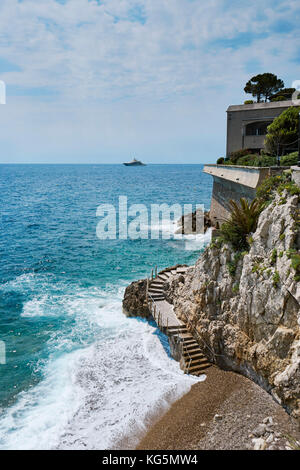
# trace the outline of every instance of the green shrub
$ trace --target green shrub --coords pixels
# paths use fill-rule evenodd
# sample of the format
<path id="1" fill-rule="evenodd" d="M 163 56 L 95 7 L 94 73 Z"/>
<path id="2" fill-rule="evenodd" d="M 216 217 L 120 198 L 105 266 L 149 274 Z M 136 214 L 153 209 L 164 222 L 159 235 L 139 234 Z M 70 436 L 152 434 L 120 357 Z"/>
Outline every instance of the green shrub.
<path id="1" fill-rule="evenodd" d="M 298 253 L 293 253 L 291 256 L 291 265 L 292 267 L 295 271 L 296 273 L 294 278 L 298 281 L 297 282 L 300 280 L 300 254 Z"/>
<path id="2" fill-rule="evenodd" d="M 218 157 L 217 164 L 224 164 L 225 159 L 223 158 L 225 157 L 220 157 L 219 159 Z"/>
<path id="3" fill-rule="evenodd" d="M 274 98 L 271 99 L 271 102 L 286 101 L 286 98 L 285 97 L 280 95 L 281 96 L 278 96 Z"/>
<path id="4" fill-rule="evenodd" d="M 282 194 L 285 189 L 290 195 L 300 195 L 300 189 L 298 185 L 295 182 L 291 181 L 286 181 L 288 182 L 283 182 L 278 186 L 277 191 L 280 195 Z M 282 200 L 286 198 L 281 198 Z M 285 201 L 286 203 L 286 200 Z"/>
<path id="5" fill-rule="evenodd" d="M 259 200 L 255 199 L 250 203 L 242 197 L 239 204 L 231 199 L 229 203 L 231 210 L 230 218 L 223 223 L 220 230 L 220 235 L 224 241 L 230 243 L 233 247 L 239 251 L 243 249 L 249 250 L 249 242 L 248 237 L 250 233 L 255 232 L 257 226 L 258 218 L 264 206 Z"/>
<path id="6" fill-rule="evenodd" d="M 291 259 L 291 257 L 295 254 L 297 254 L 297 250 L 295 249 L 291 249 L 293 248 L 289 249 L 288 249 L 286 253 L 288 258 Z"/>
<path id="7" fill-rule="evenodd" d="M 273 249 L 271 257 L 271 265 L 272 265 L 276 264 L 277 258 L 277 250 L 275 249 Z"/>
<path id="8" fill-rule="evenodd" d="M 244 104 L 252 104 L 255 102 L 252 100 L 246 100 L 245 99 Z"/>
<path id="9" fill-rule="evenodd" d="M 290 182 L 290 175 L 286 175 L 285 173 L 280 174 L 282 175 L 272 176 L 270 177 L 265 179 L 262 183 L 257 189 L 256 194 L 257 194 L 257 198 L 261 200 L 266 202 L 271 201 L 274 197 L 274 192 L 281 184 L 285 184 L 289 182 Z"/>
<path id="10" fill-rule="evenodd" d="M 277 287 L 280 281 L 280 277 L 278 271 L 275 271 L 275 272 L 272 278 L 274 288 L 275 287 Z"/>
<path id="11" fill-rule="evenodd" d="M 260 266 L 257 262 L 252 268 L 252 273 L 255 273 L 260 271 Z"/>
<path id="12" fill-rule="evenodd" d="M 230 274 L 233 278 L 235 276 L 237 267 L 239 260 L 243 257 L 243 253 L 239 252 L 237 252 L 234 256 L 233 260 L 227 263 L 227 266 Z"/>
<path id="13" fill-rule="evenodd" d="M 253 237 L 251 235 L 247 237 L 247 241 L 249 245 L 252 245 L 254 241 Z"/>
<path id="14" fill-rule="evenodd" d="M 238 294 L 239 290 L 239 284 L 235 284 L 232 288 L 233 295 L 234 294 Z"/>
<path id="15" fill-rule="evenodd" d="M 263 167 L 267 167 L 276 165 L 276 157 L 265 155 L 251 154 L 239 158 L 237 161 L 236 165 L 246 166 Z"/>
<path id="16" fill-rule="evenodd" d="M 240 149 L 240 150 L 233 152 L 230 155 L 230 162 L 232 162 L 232 164 L 236 164 L 237 160 L 242 157 L 248 155 L 252 153 L 250 149 Z"/>
<path id="17" fill-rule="evenodd" d="M 280 161 L 280 165 L 283 166 L 290 166 L 297 165 L 298 161 L 298 152 L 294 152 L 287 155 L 281 157 Z"/>
<path id="18" fill-rule="evenodd" d="M 245 166 L 256 166 L 255 163 L 257 161 L 258 155 L 256 154 L 248 154 L 246 155 L 241 157 L 236 161 L 236 165 Z"/>

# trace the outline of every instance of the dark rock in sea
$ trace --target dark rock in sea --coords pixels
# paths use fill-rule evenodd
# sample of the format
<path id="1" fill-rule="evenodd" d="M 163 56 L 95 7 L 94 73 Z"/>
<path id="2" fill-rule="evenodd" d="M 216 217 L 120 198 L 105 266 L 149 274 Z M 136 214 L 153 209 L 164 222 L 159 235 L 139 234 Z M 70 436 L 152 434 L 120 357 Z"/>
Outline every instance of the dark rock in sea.
<path id="1" fill-rule="evenodd" d="M 178 220 L 178 225 L 181 227 L 175 233 L 182 234 L 186 235 L 191 234 L 206 233 L 207 229 L 211 227 L 210 213 L 206 211 L 204 212 L 200 209 L 192 213 L 184 215 Z"/>
<path id="2" fill-rule="evenodd" d="M 123 300 L 123 309 L 124 313 L 128 316 L 137 316 L 145 318 L 151 318 L 151 313 L 147 304 L 146 298 L 147 280 L 143 279 L 138 281 L 133 282 L 126 288 Z"/>

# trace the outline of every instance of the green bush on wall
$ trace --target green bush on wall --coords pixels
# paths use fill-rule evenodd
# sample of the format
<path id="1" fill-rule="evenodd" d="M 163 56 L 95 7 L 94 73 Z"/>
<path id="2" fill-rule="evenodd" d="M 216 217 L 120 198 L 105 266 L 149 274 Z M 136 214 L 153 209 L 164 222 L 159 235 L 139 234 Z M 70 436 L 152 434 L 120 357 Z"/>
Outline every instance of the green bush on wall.
<path id="1" fill-rule="evenodd" d="M 280 165 L 283 166 L 290 166 L 297 165 L 298 161 L 298 152 L 293 152 L 280 158 Z"/>
<path id="2" fill-rule="evenodd" d="M 252 154 L 244 156 L 238 159 L 236 164 L 239 165 L 244 166 L 265 167 L 273 166 L 276 165 L 276 157 L 265 155 Z"/>
<path id="3" fill-rule="evenodd" d="M 244 156 L 250 155 L 251 154 L 251 150 L 249 149 L 240 149 L 240 150 L 233 152 L 230 155 L 230 160 L 231 164 L 236 164 L 239 159 Z"/>

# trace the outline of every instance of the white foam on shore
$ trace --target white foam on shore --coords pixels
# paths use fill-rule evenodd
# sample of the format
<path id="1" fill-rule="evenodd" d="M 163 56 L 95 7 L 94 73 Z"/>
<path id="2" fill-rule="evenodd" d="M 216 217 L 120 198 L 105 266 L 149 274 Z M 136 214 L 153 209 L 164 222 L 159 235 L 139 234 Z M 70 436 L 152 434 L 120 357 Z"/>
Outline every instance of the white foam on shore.
<path id="1" fill-rule="evenodd" d="M 64 289 L 55 286 L 56 290 L 52 299 L 50 293 L 33 299 L 25 303 L 22 315 L 35 319 L 39 316 L 69 315 L 73 317 L 74 325 L 71 332 L 64 336 L 55 332 L 47 344 L 51 352 L 49 360 L 43 367 L 43 379 L 39 384 L 20 394 L 16 403 L 4 411 L 0 417 L 0 449 L 110 449 L 118 443 L 123 448 L 134 448 L 155 416 L 165 410 L 176 400 L 188 391 L 193 383 L 205 379 L 184 375 L 180 369 L 179 364 L 169 357 L 157 333 L 157 329 L 145 321 L 127 318 L 122 314 L 121 305 L 124 288 L 115 288 L 111 286 L 104 290 L 98 288 L 82 289 L 75 293 L 64 293 Z M 46 282 L 45 278 L 35 276 L 25 277 L 16 281 L 14 287 L 22 289 L 30 282 Z M 96 332 L 94 343 L 88 345 L 86 338 L 93 327 Z"/>
<path id="2" fill-rule="evenodd" d="M 197 251 L 202 249 L 203 247 L 211 242 L 211 239 L 212 231 L 210 227 L 204 234 L 189 235 L 185 235 L 184 237 L 185 243 L 185 250 L 190 251 Z"/>

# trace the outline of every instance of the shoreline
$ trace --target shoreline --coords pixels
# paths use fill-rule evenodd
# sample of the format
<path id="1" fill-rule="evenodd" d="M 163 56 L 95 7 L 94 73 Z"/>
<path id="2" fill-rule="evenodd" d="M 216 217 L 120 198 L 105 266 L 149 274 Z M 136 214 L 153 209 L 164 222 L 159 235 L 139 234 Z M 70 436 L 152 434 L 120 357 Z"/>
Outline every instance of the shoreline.
<path id="1" fill-rule="evenodd" d="M 213 366 L 205 372 L 207 377 L 205 381 L 192 385 L 191 390 L 181 398 L 175 402 L 171 406 L 150 428 L 147 433 L 141 440 L 136 448 L 138 450 L 245 450 L 254 449 L 256 445 L 262 449 L 279 450 L 292 449 L 294 440 L 300 441 L 300 431 L 297 423 L 267 392 L 250 380 L 243 376 L 234 372 L 221 370 L 217 366 Z M 260 433 L 257 429 L 261 426 L 265 426 L 265 433 Z M 263 422 L 271 418 L 270 425 Z M 256 442 L 260 440 L 260 444 Z"/>

